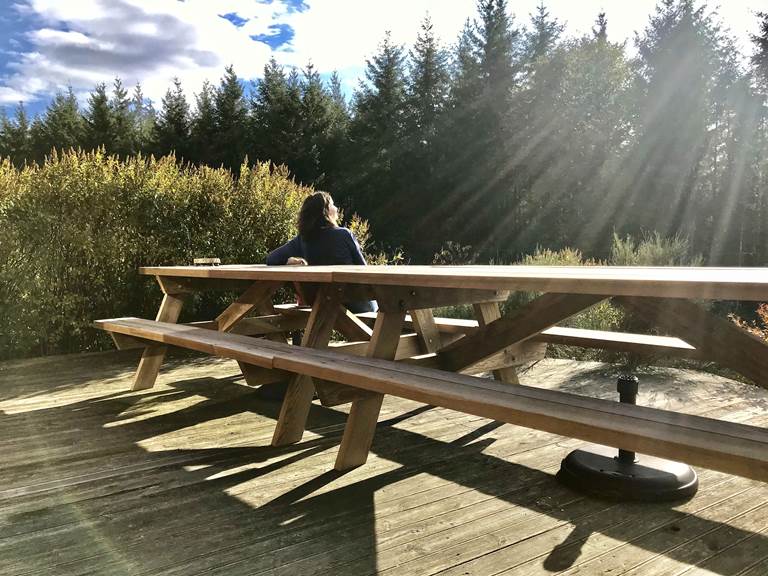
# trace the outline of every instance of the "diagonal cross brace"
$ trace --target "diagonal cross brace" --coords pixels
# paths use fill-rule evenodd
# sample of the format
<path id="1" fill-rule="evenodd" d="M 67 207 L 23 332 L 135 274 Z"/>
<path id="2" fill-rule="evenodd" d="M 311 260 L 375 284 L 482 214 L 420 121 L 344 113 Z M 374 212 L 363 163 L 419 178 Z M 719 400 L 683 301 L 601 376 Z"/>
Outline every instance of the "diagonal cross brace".
<path id="1" fill-rule="evenodd" d="M 216 326 L 219 331 L 228 331 L 247 314 L 255 307 L 259 307 L 270 300 L 273 294 L 282 284 L 281 282 L 256 282 L 239 296 L 236 301 L 229 305 L 216 319 Z"/>
<path id="2" fill-rule="evenodd" d="M 445 369 L 458 372 L 483 360 L 509 347 L 524 341 L 568 318 L 608 298 L 604 295 L 547 293 L 534 300 L 512 315 L 494 321 L 455 342 L 438 352 L 439 362 Z"/>
<path id="3" fill-rule="evenodd" d="M 646 322 L 680 338 L 700 351 L 702 356 L 737 371 L 764 388 L 768 388 L 768 344 L 728 320 L 715 316 L 694 302 L 677 299 L 638 297 L 617 297 L 612 301 L 643 318 Z"/>

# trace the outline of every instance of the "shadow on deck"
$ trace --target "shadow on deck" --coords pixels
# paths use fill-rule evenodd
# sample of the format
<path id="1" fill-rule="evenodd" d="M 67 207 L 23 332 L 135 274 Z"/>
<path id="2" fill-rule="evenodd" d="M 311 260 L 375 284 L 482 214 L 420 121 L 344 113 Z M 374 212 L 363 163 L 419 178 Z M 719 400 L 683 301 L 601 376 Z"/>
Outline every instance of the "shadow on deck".
<path id="1" fill-rule="evenodd" d="M 331 471 L 346 414 L 314 405 L 304 442 L 287 448 L 268 447 L 279 405 L 259 399 L 240 381 L 235 363 L 189 357 L 169 363 L 155 388 L 138 393 L 127 392 L 136 356 L 114 353 L 0 364 L 0 443 L 0 574 L 374 574 L 549 574 L 563 571 L 584 574 L 681 574 L 699 568 L 721 575 L 768 573 L 768 485 L 702 469 L 700 494 L 682 504 L 619 504 L 586 498 L 559 485 L 553 478 L 562 457 L 578 445 L 578 441 L 388 397 L 368 464 L 345 474 Z M 671 370 L 645 377 L 639 402 L 733 420 L 766 424 L 766 392 L 722 378 Z M 542 382 L 577 393 L 612 396 L 613 377 L 598 367 L 552 360 L 526 374 L 527 383 Z"/>

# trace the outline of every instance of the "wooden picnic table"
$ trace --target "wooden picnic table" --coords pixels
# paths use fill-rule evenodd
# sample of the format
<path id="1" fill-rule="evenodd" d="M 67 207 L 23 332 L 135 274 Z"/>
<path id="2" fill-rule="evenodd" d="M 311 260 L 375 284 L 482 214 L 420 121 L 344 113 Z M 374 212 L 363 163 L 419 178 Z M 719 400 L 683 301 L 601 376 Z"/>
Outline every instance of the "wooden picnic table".
<path id="1" fill-rule="evenodd" d="M 284 340 L 279 332 L 305 326 L 302 347 L 328 349 L 334 328 L 350 341 L 332 345 L 330 350 L 463 373 L 491 370 L 498 381 L 517 384 L 515 366 L 543 357 L 546 341 L 633 351 L 679 352 L 727 365 L 762 386 L 768 387 L 768 355 L 765 343 L 725 319 L 710 314 L 698 300 L 768 301 L 768 269 L 740 268 L 572 267 L 489 266 L 300 266 L 227 265 L 221 266 L 169 266 L 140 268 L 140 274 L 156 276 L 164 295 L 155 321 L 175 324 L 186 298 L 192 293 L 211 290 L 236 290 L 241 295 L 214 320 L 195 324 L 222 332 L 253 333 Z M 337 469 L 345 469 L 365 462 L 373 437 L 384 394 L 297 374 L 291 378 L 273 438 L 274 446 L 300 441 L 316 388 L 324 405 L 352 402 L 337 461 Z M 667 336 L 657 337 L 570 330 L 557 327 L 561 322 L 607 299 L 638 315 Z M 146 344 L 132 387 L 137 390 L 152 387 L 165 353 L 165 344 Z M 272 295 L 287 283 L 305 287 L 316 295 L 311 309 L 273 308 Z M 433 308 L 471 304 L 477 320 L 473 323 L 435 319 Z M 530 303 L 503 317 L 500 306 L 514 290 L 538 294 Z M 378 301 L 379 313 L 356 316 L 348 312 L 343 303 L 370 299 Z M 269 371 L 240 363 L 249 384 L 272 383 Z M 403 335 L 404 327 L 411 327 L 415 334 Z M 260 316 L 247 317 L 255 309 Z"/>

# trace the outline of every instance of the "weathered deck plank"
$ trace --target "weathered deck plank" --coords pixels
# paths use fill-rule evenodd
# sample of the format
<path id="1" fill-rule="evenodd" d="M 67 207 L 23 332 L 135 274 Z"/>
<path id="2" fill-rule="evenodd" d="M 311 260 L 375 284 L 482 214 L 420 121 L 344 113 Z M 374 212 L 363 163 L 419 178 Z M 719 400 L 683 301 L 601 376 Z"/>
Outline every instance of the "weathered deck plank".
<path id="1" fill-rule="evenodd" d="M 368 464 L 345 474 L 331 471 L 345 418 L 345 409 L 313 406 L 304 442 L 284 449 L 268 446 L 280 406 L 260 400 L 242 381 L 236 363 L 194 358 L 172 362 L 152 390 L 125 393 L 135 367 L 135 353 L 123 352 L 0 364 L 0 574 L 376 574 L 549 574 L 560 571 L 583 574 L 610 573 L 669 573 L 762 574 L 768 560 L 768 488 L 762 484 L 702 469 L 700 495 L 680 506 L 616 504 L 586 498 L 559 485 L 553 477 L 561 458 L 580 442 L 394 398 L 384 401 L 379 429 Z M 673 371 L 665 375 L 644 378 L 639 403 L 744 422 L 766 423 L 767 393 L 720 378 Z M 587 367 L 547 361 L 521 379 L 582 394 L 613 397 L 613 376 L 590 373 Z"/>

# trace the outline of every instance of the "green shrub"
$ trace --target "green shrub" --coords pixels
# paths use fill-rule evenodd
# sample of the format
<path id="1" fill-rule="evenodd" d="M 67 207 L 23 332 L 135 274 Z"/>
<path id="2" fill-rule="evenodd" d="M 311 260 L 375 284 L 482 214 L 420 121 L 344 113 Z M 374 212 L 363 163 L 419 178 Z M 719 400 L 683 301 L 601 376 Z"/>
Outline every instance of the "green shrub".
<path id="1" fill-rule="evenodd" d="M 478 256 L 471 245 L 463 245 L 454 241 L 446 241 L 441 246 L 439 250 L 433 255 L 432 264 L 437 265 L 464 265 L 476 263 Z"/>
<path id="2" fill-rule="evenodd" d="M 391 253 L 380 251 L 374 251 L 370 227 L 368 221 L 363 219 L 356 214 L 353 214 L 351 219 L 345 224 L 355 236 L 365 256 L 366 262 L 370 265 L 396 265 L 401 263 L 404 258 L 402 251 L 399 249 Z M 343 216 L 340 211 L 340 220 Z"/>
<path id="3" fill-rule="evenodd" d="M 118 159 L 97 151 L 54 154 L 43 164 L 16 169 L 6 160 L 0 162 L 0 356 L 5 357 L 98 349 L 109 342 L 89 326 L 94 318 L 130 316 L 154 317 L 161 295 L 153 279 L 137 275 L 138 266 L 190 264 L 195 257 L 216 256 L 224 262 L 262 262 L 268 252 L 295 234 L 295 219 L 302 201 L 311 190 L 294 183 L 284 167 L 272 168 L 266 163 L 243 167 L 237 181 L 228 170 L 178 165 L 174 157 Z M 222 304 L 219 297 L 197 298 L 185 311 L 185 317 L 194 317 Z"/>
<path id="4" fill-rule="evenodd" d="M 614 233 L 609 264 L 619 266 L 700 266 L 704 263 L 701 255 L 692 253 L 690 242 L 685 236 L 679 235 L 667 238 L 657 232 L 645 233 L 639 241 L 629 236 L 622 238 Z M 624 313 L 617 327 L 618 331 L 633 333 L 645 333 L 658 334 L 656 328 L 650 325 L 641 317 L 635 314 Z M 651 358 L 632 355 L 620 355 L 605 353 L 602 358 L 613 361 L 619 358 L 629 367 L 633 367 L 650 362 Z M 708 307 L 711 303 L 702 303 Z"/>
<path id="5" fill-rule="evenodd" d="M 677 235 L 670 238 L 663 237 L 659 232 L 645 233 L 638 242 L 629 235 L 623 239 L 614 233 L 611 251 L 610 264 L 616 266 L 701 266 L 704 258 L 699 254 L 692 254 L 689 240 L 685 236 Z"/>
<path id="6" fill-rule="evenodd" d="M 527 255 L 517 264 L 529 266 L 571 266 L 594 265 L 599 263 L 591 260 L 585 261 L 580 250 L 569 248 L 565 248 L 558 251 L 537 247 L 533 255 Z"/>

